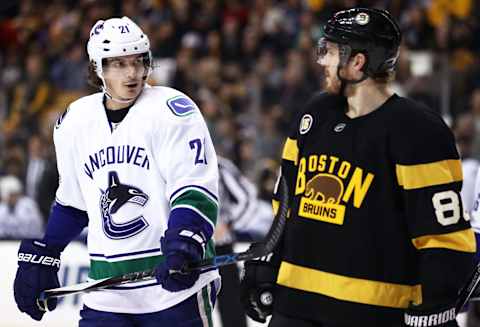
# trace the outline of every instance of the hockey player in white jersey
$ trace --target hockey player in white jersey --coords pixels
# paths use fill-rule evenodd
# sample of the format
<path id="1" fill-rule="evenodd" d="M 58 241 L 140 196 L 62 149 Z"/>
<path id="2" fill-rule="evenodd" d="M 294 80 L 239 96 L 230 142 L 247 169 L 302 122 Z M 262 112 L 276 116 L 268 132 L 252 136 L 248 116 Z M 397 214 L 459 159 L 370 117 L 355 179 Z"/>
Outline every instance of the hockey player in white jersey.
<path id="1" fill-rule="evenodd" d="M 183 93 L 168 87 L 151 87 L 145 84 L 152 66 L 149 39 L 136 24 L 127 17 L 98 21 L 92 28 L 87 47 L 93 78 L 103 91 L 74 101 L 56 123 L 54 137 L 60 181 L 44 238 L 40 240 L 23 240 L 19 250 L 19 266 L 14 285 L 15 298 L 19 309 L 37 320 L 42 319 L 46 309 L 37 306 L 36 299 L 42 290 L 58 287 L 57 271 L 60 265 L 60 254 L 67 244 L 88 224 L 88 247 L 90 258 L 89 278 L 95 280 L 156 267 L 157 280 L 124 285 L 86 294 L 79 324 L 83 327 L 106 326 L 212 326 L 211 314 L 219 286 L 218 270 L 186 274 L 178 272 L 186 263 L 214 255 L 214 246 L 211 239 L 216 221 L 218 206 L 217 194 L 218 172 L 216 155 L 205 123 L 199 110 L 193 101 Z M 48 302 L 49 310 L 55 309 L 56 299 Z"/>

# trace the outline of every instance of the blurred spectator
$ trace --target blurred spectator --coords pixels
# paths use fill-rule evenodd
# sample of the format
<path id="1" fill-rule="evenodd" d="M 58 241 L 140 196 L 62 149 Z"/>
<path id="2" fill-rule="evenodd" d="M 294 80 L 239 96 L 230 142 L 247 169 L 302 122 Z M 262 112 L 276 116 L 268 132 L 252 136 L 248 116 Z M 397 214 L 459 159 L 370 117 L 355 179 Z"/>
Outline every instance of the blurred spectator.
<path id="1" fill-rule="evenodd" d="M 257 168 L 256 166 L 258 184 L 259 186 L 259 198 L 270 203 L 272 200 L 272 196 L 275 185 L 277 178 L 279 166 L 279 162 L 269 159 L 266 159 L 259 161 Z"/>
<path id="2" fill-rule="evenodd" d="M 34 131 L 36 128 L 36 121 L 43 109 L 45 109 L 48 103 L 51 99 L 52 91 L 51 86 L 46 75 L 46 64 L 45 59 L 35 50 L 27 55 L 25 64 L 24 79 L 13 87 L 11 100 L 9 104 L 8 116 L 3 124 L 3 130 L 7 138 L 15 133 L 23 137 L 27 136 L 29 131 Z"/>
<path id="3" fill-rule="evenodd" d="M 22 181 L 25 179 L 26 156 L 23 142 L 17 139 L 13 139 L 8 141 L 5 145 L 5 150 L 3 154 L 0 158 L 2 161 L 2 166 L 0 170 L 0 175 L 14 175 Z"/>
<path id="4" fill-rule="evenodd" d="M 17 177 L 11 175 L 0 178 L 0 239 L 11 239 L 38 238 L 42 237 L 44 228 L 42 218 L 38 208 L 34 200 L 23 195 L 23 191 L 21 183 Z"/>
<path id="5" fill-rule="evenodd" d="M 35 199 L 37 202 L 41 213 L 45 221 L 47 220 L 50 213 L 51 208 L 54 202 L 57 188 L 58 188 L 59 178 L 57 168 L 55 155 L 53 151 L 49 152 L 47 151 L 44 169 L 43 169 L 41 174 L 38 178 L 36 188 L 37 194 Z"/>
<path id="6" fill-rule="evenodd" d="M 283 138 L 279 130 L 278 121 L 283 120 L 283 116 L 286 114 L 280 105 L 274 105 L 267 110 L 262 114 L 257 126 L 258 128 L 255 139 L 255 150 L 254 157 L 261 156 L 271 158 L 275 158 L 276 156 L 280 156 L 280 152 L 283 145 Z"/>
<path id="7" fill-rule="evenodd" d="M 474 197 L 475 196 L 474 191 L 477 172 L 480 166 L 480 161 L 472 157 L 472 145 L 475 134 L 475 127 L 472 115 L 471 113 L 463 113 L 458 116 L 452 127 L 455 136 L 457 147 L 461 157 L 463 174 L 463 182 L 461 194 L 464 210 L 470 213 L 473 207 Z"/>
<path id="8" fill-rule="evenodd" d="M 425 9 L 421 2 L 415 2 L 411 1 L 410 4 L 402 14 L 400 22 L 403 34 L 403 39 L 405 44 L 408 48 L 413 50 L 430 49 L 435 46 L 435 36 L 434 29 L 425 14 Z"/>
<path id="9" fill-rule="evenodd" d="M 28 151 L 26 171 L 25 180 L 25 192 L 27 196 L 33 199 L 37 199 L 37 189 L 39 181 L 44 171 L 46 166 L 45 151 L 45 146 L 43 141 L 39 135 L 34 134 L 29 138 L 28 143 Z"/>
<path id="10" fill-rule="evenodd" d="M 62 57 L 52 65 L 52 67 L 50 71 L 52 83 L 57 89 L 65 91 L 80 91 L 86 88 L 86 74 L 87 64 L 84 55 L 84 50 L 81 44 L 76 41 L 69 46 L 64 57 Z"/>
<path id="11" fill-rule="evenodd" d="M 475 129 L 476 131 L 480 131 L 480 86 L 479 88 L 474 89 L 470 97 L 470 112 L 472 112 Z M 480 133 L 475 133 L 474 136 L 472 152 L 472 156 L 477 157 L 475 158 L 480 158 Z"/>

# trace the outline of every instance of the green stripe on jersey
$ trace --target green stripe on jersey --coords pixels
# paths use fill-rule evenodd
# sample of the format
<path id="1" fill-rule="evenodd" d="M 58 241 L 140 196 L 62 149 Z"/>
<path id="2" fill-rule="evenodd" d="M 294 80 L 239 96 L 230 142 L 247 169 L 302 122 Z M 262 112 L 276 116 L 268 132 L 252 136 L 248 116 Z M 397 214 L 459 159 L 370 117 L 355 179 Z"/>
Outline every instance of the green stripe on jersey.
<path id="1" fill-rule="evenodd" d="M 208 285 L 202 289 L 202 297 L 204 302 L 204 306 L 205 314 L 207 317 L 208 323 L 208 327 L 212 327 L 213 326 L 212 313 L 213 309 L 210 302 L 209 291 L 209 285 Z"/>
<path id="2" fill-rule="evenodd" d="M 193 207 L 202 213 L 204 217 L 205 217 L 215 226 L 217 218 L 218 211 L 218 207 L 216 203 L 211 200 L 208 196 L 197 190 L 189 190 L 182 194 L 172 202 L 172 210 L 177 206 L 183 205 L 184 206 L 189 206 Z"/>
<path id="3" fill-rule="evenodd" d="M 205 258 L 210 259 L 208 258 L 213 258 L 216 254 L 215 249 L 215 245 L 213 239 L 211 239 L 207 242 L 205 252 Z"/>
<path id="4" fill-rule="evenodd" d="M 116 277 L 128 273 L 148 270 L 149 269 L 153 269 L 155 266 L 164 261 L 164 256 L 158 255 L 159 256 L 154 256 L 143 258 L 127 260 L 115 262 L 109 262 L 90 259 L 90 266 L 89 277 L 95 280 L 112 277 Z"/>

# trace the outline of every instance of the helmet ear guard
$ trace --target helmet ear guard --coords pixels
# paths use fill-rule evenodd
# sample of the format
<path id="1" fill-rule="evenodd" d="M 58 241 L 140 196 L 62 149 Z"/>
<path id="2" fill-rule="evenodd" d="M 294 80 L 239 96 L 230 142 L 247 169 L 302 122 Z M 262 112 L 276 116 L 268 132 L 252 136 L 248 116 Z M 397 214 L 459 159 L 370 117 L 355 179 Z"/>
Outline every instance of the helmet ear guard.
<path id="1" fill-rule="evenodd" d="M 352 55 L 352 47 L 346 44 L 339 44 L 339 51 L 340 63 L 340 67 L 341 67 L 345 66 L 348 62 Z"/>

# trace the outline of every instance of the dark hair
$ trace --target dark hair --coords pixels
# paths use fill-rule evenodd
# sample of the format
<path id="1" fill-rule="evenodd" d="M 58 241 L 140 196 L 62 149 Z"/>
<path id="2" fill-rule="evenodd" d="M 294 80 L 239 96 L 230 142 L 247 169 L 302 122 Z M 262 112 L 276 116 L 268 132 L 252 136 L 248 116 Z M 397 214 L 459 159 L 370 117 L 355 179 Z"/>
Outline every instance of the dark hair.
<path id="1" fill-rule="evenodd" d="M 92 61 L 91 60 L 88 66 L 87 79 L 88 84 L 92 86 L 97 89 L 101 89 L 103 86 L 102 80 L 99 78 L 96 72 L 96 67 L 94 62 Z"/>

